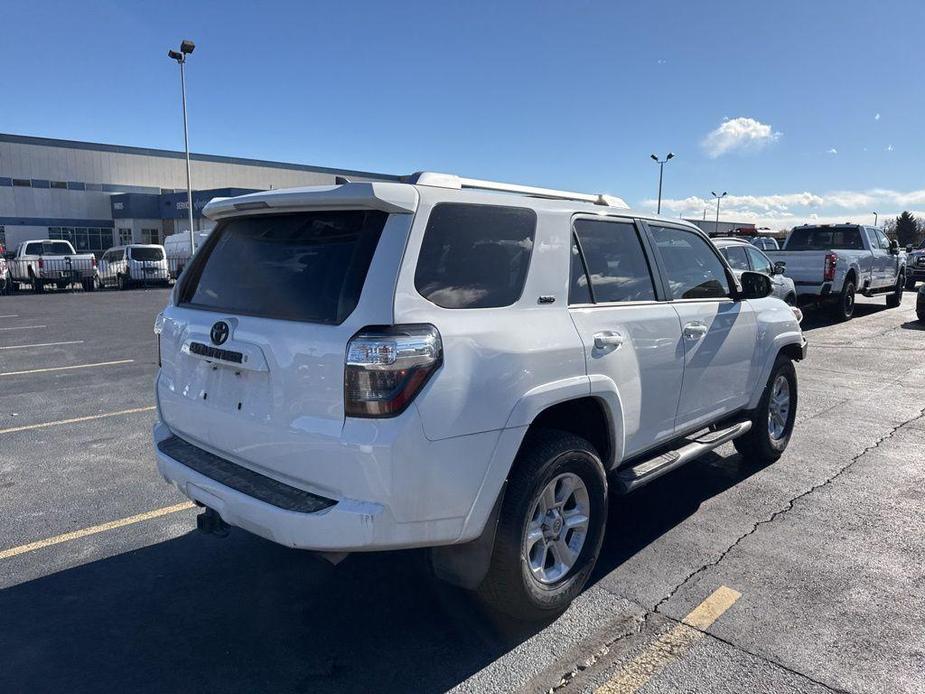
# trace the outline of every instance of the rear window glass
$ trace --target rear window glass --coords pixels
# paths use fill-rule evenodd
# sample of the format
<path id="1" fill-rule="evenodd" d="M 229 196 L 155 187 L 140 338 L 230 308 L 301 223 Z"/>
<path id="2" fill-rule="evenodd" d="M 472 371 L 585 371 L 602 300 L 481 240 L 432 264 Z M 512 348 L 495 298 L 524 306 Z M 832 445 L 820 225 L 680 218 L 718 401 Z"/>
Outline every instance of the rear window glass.
<path id="1" fill-rule="evenodd" d="M 159 248 L 152 248 L 137 247 L 129 249 L 132 260 L 141 261 L 158 261 L 163 260 L 164 256 L 163 250 Z"/>
<path id="2" fill-rule="evenodd" d="M 793 229 L 786 243 L 786 250 L 822 250 L 837 249 L 864 250 L 859 227 L 798 227 Z"/>
<path id="3" fill-rule="evenodd" d="M 35 255 L 44 255 L 57 256 L 74 255 L 74 251 L 68 243 L 59 241 L 46 241 L 39 243 L 31 243 L 26 246 L 26 254 Z"/>
<path id="4" fill-rule="evenodd" d="M 748 270 L 749 266 L 745 248 L 737 246 L 731 246 L 729 247 L 724 247 L 720 249 L 721 253 L 725 256 L 731 268 L 735 270 Z"/>
<path id="5" fill-rule="evenodd" d="M 338 324 L 348 317 L 358 303 L 368 270 L 388 214 L 380 211 L 358 211 L 318 211 L 231 219 L 214 231 L 197 257 L 189 280 L 184 284 L 180 303 L 211 310 L 289 320 Z"/>
<path id="6" fill-rule="evenodd" d="M 422 243 L 415 274 L 415 287 L 420 294 L 433 303 L 444 308 L 484 308 L 508 306 L 516 302 L 522 294 L 532 253 L 536 222 L 535 213 L 530 209 L 500 206 L 448 203 L 435 205 L 431 212 Z"/>

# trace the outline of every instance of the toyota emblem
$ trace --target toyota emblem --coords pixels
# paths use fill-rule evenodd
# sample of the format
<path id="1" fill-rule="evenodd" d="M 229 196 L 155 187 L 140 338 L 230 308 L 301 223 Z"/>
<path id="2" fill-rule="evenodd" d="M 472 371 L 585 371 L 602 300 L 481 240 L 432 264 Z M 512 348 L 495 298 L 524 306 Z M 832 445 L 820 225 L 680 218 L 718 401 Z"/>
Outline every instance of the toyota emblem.
<path id="1" fill-rule="evenodd" d="M 223 321 L 218 321 L 211 327 L 210 335 L 212 342 L 216 345 L 222 345 L 228 338 L 230 331 L 229 325 Z"/>

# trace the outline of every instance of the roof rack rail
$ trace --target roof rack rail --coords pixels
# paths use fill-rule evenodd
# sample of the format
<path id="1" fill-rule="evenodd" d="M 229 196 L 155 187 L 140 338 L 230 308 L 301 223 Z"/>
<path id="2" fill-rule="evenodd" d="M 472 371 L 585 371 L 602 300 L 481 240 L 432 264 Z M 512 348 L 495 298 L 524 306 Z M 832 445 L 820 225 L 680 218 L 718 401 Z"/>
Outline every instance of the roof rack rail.
<path id="1" fill-rule="evenodd" d="M 542 198 L 588 202 L 597 205 L 618 208 L 628 209 L 629 207 L 623 199 L 612 195 L 580 193 L 537 187 L 460 177 L 456 175 L 432 172 L 418 172 L 401 178 L 402 182 L 420 185 L 453 189 L 474 189 L 513 193 Z"/>

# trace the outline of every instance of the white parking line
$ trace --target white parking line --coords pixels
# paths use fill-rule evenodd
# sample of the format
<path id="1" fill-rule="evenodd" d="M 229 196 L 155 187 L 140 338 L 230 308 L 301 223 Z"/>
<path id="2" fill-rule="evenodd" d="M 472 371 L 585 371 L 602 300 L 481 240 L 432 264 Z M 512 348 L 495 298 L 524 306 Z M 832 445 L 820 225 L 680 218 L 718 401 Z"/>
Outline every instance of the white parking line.
<path id="1" fill-rule="evenodd" d="M 31 348 L 54 346 L 78 344 L 84 343 L 83 339 L 74 341 L 66 341 L 45 343 L 41 343 L 0 347 L 0 350 L 7 350 Z"/>
<path id="2" fill-rule="evenodd" d="M 107 362 L 69 366 L 44 368 L 28 370 L 8 372 L 0 372 L 0 377 L 13 376 L 69 370 L 126 364 L 134 362 L 134 359 L 126 359 Z"/>
<path id="3" fill-rule="evenodd" d="M 121 411 L 86 416 L 61 420 L 1 429 L 0 434 L 6 434 L 39 429 L 55 426 L 85 422 L 112 417 L 145 412 L 149 412 L 155 410 L 156 406 L 145 406 L 147 407 L 134 408 Z"/>
<path id="4" fill-rule="evenodd" d="M 6 315 L 0 315 L 0 319 L 7 318 L 16 318 L 19 316 L 16 314 L 8 314 Z"/>
<path id="5" fill-rule="evenodd" d="M 28 326 L 24 326 L 6 327 L 0 328 L 0 331 L 20 330 L 27 329 L 31 329 L 46 328 L 46 325 L 32 325 Z"/>

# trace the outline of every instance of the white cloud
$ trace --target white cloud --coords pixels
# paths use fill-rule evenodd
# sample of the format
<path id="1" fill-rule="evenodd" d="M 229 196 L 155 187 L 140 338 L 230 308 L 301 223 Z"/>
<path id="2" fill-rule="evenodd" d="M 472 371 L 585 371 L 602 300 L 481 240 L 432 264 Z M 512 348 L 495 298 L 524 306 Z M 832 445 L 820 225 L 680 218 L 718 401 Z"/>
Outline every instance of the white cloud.
<path id="1" fill-rule="evenodd" d="M 761 149 L 768 144 L 777 140 L 783 135 L 779 132 L 774 131 L 771 125 L 765 124 L 755 119 L 746 117 L 739 117 L 730 119 L 725 119 L 719 127 L 707 134 L 702 143 L 705 150 L 712 159 L 734 151 L 745 151 Z"/>
<path id="2" fill-rule="evenodd" d="M 878 121 L 880 118 L 881 117 L 879 112 L 874 115 L 874 120 Z"/>
<path id="3" fill-rule="evenodd" d="M 838 150 L 834 147 L 827 150 L 827 154 L 833 155 L 837 155 L 838 154 Z"/>
<path id="4" fill-rule="evenodd" d="M 899 191 L 876 188 L 862 191 L 832 191 L 820 194 L 810 192 L 788 193 L 764 195 L 728 195 L 721 203 L 721 219 L 749 222 L 776 229 L 788 228 L 804 222 L 839 223 L 850 221 L 868 222 L 873 210 L 880 210 L 882 219 L 896 215 L 905 208 L 918 215 L 925 206 L 925 190 Z M 715 199 L 697 196 L 691 196 L 683 199 L 662 199 L 662 212 L 667 215 L 702 219 L 705 209 L 708 219 L 715 213 Z M 645 200 L 640 204 L 643 208 L 655 210 L 656 200 Z"/>

